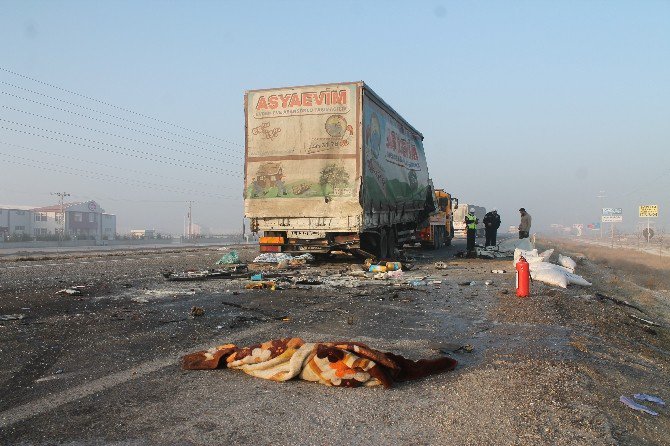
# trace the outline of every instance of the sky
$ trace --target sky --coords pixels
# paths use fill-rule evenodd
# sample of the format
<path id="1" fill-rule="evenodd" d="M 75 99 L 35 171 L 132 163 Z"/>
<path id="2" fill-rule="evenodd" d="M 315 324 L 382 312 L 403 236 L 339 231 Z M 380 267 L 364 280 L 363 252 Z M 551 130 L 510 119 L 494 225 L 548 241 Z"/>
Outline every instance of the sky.
<path id="1" fill-rule="evenodd" d="M 151 227 L 166 233 L 181 234 L 188 201 L 192 201 L 194 221 L 221 233 L 241 230 L 243 214 L 244 90 L 363 80 L 422 133 L 431 178 L 462 201 L 500 210 L 503 227 L 519 224 L 518 208 L 524 206 L 533 217 L 534 230 L 544 230 L 552 224 L 590 223 L 599 220 L 602 207 L 623 207 L 625 231 L 638 225 L 637 205 L 658 203 L 661 215 L 654 225 L 670 228 L 670 2 L 664 1 L 315 1 L 2 1 L 0 9 L 0 204 L 44 206 L 55 202 L 52 192 L 66 191 L 74 202 L 94 199 L 108 212 L 116 214 L 119 232 Z"/>

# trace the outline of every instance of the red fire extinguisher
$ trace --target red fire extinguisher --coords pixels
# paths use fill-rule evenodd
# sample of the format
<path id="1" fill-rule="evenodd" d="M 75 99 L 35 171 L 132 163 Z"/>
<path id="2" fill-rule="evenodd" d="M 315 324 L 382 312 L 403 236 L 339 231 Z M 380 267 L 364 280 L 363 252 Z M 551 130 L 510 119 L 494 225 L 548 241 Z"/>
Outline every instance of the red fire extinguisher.
<path id="1" fill-rule="evenodd" d="M 521 256 L 516 264 L 516 295 L 519 297 L 528 297 L 530 289 L 530 277 L 529 264 L 523 256 Z"/>

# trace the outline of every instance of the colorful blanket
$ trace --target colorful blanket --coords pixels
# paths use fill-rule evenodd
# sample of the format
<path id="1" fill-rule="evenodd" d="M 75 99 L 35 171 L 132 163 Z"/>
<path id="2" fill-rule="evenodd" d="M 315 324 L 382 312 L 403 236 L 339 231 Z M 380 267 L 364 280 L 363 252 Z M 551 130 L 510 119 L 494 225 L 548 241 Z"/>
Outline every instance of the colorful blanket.
<path id="1" fill-rule="evenodd" d="M 243 348 L 239 348 L 233 344 L 225 344 L 206 351 L 197 352 L 183 356 L 182 367 L 189 370 L 217 369 L 224 367 L 241 370 L 250 375 L 275 381 L 286 381 L 297 376 L 306 381 L 318 382 L 329 386 L 352 387 L 382 385 L 386 388 L 392 387 L 393 383 L 421 378 L 432 374 L 453 370 L 458 362 L 450 357 L 442 357 L 435 359 L 414 361 L 392 353 L 385 353 L 372 349 L 363 343 L 345 342 L 307 343 L 299 338 L 287 338 L 268 341 L 264 343 Z"/>

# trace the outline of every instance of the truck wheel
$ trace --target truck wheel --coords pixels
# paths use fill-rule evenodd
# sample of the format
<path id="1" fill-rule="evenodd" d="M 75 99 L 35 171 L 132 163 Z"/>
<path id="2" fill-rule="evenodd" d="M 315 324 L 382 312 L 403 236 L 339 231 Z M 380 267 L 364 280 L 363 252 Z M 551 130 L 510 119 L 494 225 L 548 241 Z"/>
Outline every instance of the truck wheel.
<path id="1" fill-rule="evenodd" d="M 378 258 L 383 258 L 386 254 L 386 239 L 385 232 L 383 229 L 380 233 L 366 232 L 361 234 L 361 249 L 366 252 Z"/>

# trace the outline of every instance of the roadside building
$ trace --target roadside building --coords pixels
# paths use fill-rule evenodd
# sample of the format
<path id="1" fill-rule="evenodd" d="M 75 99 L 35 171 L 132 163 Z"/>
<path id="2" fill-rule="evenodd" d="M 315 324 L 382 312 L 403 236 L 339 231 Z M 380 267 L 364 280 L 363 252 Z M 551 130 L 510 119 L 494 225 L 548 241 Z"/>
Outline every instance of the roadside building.
<path id="1" fill-rule="evenodd" d="M 100 240 L 106 238 L 113 238 L 116 234 L 116 215 L 105 213 L 96 201 L 89 201 L 85 202 L 64 203 L 61 208 L 60 204 L 42 207 L 22 206 L 0 206 L 0 232 L 4 239 L 28 236 L 32 238 L 46 238 L 50 236 L 57 236 L 63 233 L 74 238 L 83 238 Z"/>
<path id="2" fill-rule="evenodd" d="M 31 236 L 31 222 L 32 216 L 31 212 L 32 206 L 0 205 L 0 241 L 12 237 L 16 237 Z"/>
<path id="3" fill-rule="evenodd" d="M 155 238 L 156 232 L 155 234 L 155 229 L 133 229 L 135 230 L 131 230 L 131 237 L 135 239 L 151 239 Z"/>

